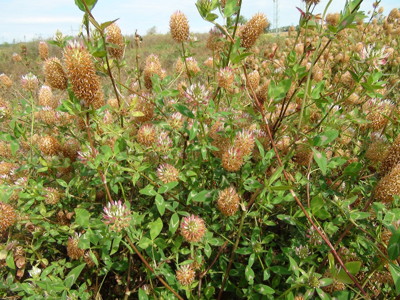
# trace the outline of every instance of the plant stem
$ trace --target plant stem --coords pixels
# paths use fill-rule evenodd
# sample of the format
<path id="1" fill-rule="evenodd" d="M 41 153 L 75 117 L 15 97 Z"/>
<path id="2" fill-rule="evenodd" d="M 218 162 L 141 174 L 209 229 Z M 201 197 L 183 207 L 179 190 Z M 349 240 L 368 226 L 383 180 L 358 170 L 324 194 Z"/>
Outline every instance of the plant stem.
<path id="1" fill-rule="evenodd" d="M 35 109 L 34 103 L 34 99 L 32 91 L 30 92 L 31 108 L 31 127 L 30 142 L 30 164 L 32 164 L 33 156 L 33 143 L 34 125 L 35 120 L 34 111 L 34 107 Z"/>
<path id="2" fill-rule="evenodd" d="M 312 226 L 321 237 L 330 249 L 333 255 L 337 261 L 346 273 L 355 284 L 360 291 L 361 291 L 363 295 L 367 295 L 364 290 L 357 280 L 348 270 L 332 244 L 323 231 L 317 226 L 304 207 L 300 200 L 297 196 L 293 189 L 289 189 L 290 192 L 307 219 L 311 224 Z M 258 99 L 253 89 L 250 87 L 253 96 L 255 100 L 263 119 L 266 126 L 268 136 L 269 136 L 273 150 L 274 150 L 279 166 L 283 167 L 284 166 L 278 151 L 271 131 L 269 125 L 268 121 L 265 114 L 263 106 Z M 283 170 L 284 176 L 288 182 L 293 182 L 293 177 L 284 168 Z M 244 65 L 243 67 L 245 76 L 247 81 L 248 79 L 246 69 Z"/>
<path id="3" fill-rule="evenodd" d="M 148 270 L 153 273 L 162 284 L 170 291 L 180 300 L 184 300 L 177 292 L 168 285 L 168 283 L 163 280 L 160 276 L 156 274 L 154 270 L 149 264 L 140 252 L 136 247 L 128 236 L 126 237 L 127 239 L 129 244 L 134 251 L 138 256 Z"/>
<path id="4" fill-rule="evenodd" d="M 225 67 L 229 65 L 230 57 L 232 50 L 234 42 L 235 37 L 236 35 L 238 24 L 240 16 L 241 8 L 242 4 L 242 0 L 239 0 L 239 5 L 238 3 L 239 8 L 238 12 L 237 12 L 234 29 L 232 36 L 232 37 L 229 48 L 227 58 L 224 64 L 224 68 Z"/>
<path id="5" fill-rule="evenodd" d="M 181 43 L 182 49 L 182 57 L 183 57 L 186 70 L 188 78 L 190 85 L 192 85 L 192 82 L 191 77 L 187 64 L 186 58 L 186 54 L 184 44 L 184 42 Z"/>
<path id="6" fill-rule="evenodd" d="M 225 272 L 221 286 L 221 288 L 218 295 L 218 300 L 222 299 L 222 296 L 226 282 L 229 276 L 229 273 L 231 269 L 234 259 L 236 250 L 238 247 L 240 240 L 243 227 L 244 221 L 246 215 L 246 211 L 242 211 L 242 213 L 239 228 L 236 237 L 236 241 L 234 246 L 232 250 L 228 266 Z"/>

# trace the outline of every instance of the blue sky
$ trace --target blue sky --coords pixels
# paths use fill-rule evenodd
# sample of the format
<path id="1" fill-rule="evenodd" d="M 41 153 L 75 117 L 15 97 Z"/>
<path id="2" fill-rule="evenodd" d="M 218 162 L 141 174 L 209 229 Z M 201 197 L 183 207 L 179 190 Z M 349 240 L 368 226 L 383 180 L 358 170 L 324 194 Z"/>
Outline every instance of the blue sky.
<path id="1" fill-rule="evenodd" d="M 75 5 L 73 0 L 0 0 L 0 43 L 17 41 L 29 41 L 33 39 L 45 39 L 53 36 L 57 29 L 68 35 L 79 33 L 82 12 Z M 124 34 L 133 34 L 136 28 L 140 34 L 145 34 L 150 27 L 156 26 L 158 32 L 165 33 L 169 31 L 169 18 L 172 13 L 179 9 L 188 16 L 191 32 L 207 32 L 212 26 L 200 18 L 195 5 L 196 0 L 99 0 L 93 11 L 94 16 L 101 22 L 107 21 L 119 18 L 118 23 Z M 297 25 L 299 14 L 296 8 L 303 5 L 302 0 L 279 0 L 279 25 Z M 242 14 L 247 18 L 258 12 L 264 12 L 272 24 L 273 18 L 273 0 L 243 0 Z M 400 5 L 398 0 L 382 0 L 381 4 L 385 9 L 386 14 L 393 8 Z M 339 12 L 343 7 L 345 0 L 334 0 L 329 10 Z M 367 12 L 372 8 L 373 0 L 363 0 L 362 9 Z M 317 12 L 322 12 L 328 0 L 322 0 L 318 7 Z"/>

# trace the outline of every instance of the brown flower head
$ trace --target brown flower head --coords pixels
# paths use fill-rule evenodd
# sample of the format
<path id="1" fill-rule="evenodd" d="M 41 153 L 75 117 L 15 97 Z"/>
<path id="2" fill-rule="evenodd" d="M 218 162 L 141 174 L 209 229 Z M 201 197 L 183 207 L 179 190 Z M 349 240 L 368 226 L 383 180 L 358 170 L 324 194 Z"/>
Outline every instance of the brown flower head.
<path id="1" fill-rule="evenodd" d="M 156 133 L 157 131 L 154 125 L 150 124 L 143 124 L 139 129 L 137 133 L 137 140 L 141 145 L 146 146 L 150 146 L 154 144 L 156 140 Z"/>
<path id="2" fill-rule="evenodd" d="M 387 154 L 381 165 L 380 172 L 381 176 L 383 176 L 390 172 L 394 167 L 395 166 L 400 163 L 400 135 L 398 136 L 397 136 L 393 143 L 388 150 Z"/>
<path id="3" fill-rule="evenodd" d="M 11 87 L 13 83 L 13 82 L 6 74 L 2 73 L 1 75 L 0 73 L 0 87 L 5 88 L 6 88 L 6 89 Z"/>
<path id="4" fill-rule="evenodd" d="M 79 247 L 78 245 L 81 234 L 75 233 L 76 234 L 72 237 L 69 237 L 67 244 L 67 255 L 73 260 L 77 260 L 84 256 L 84 250 L 80 248 Z"/>
<path id="5" fill-rule="evenodd" d="M 28 74 L 21 77 L 21 84 L 23 88 L 27 90 L 32 92 L 37 90 L 39 82 L 37 77 L 31 73 Z"/>
<path id="6" fill-rule="evenodd" d="M 239 148 L 235 146 L 232 146 L 222 153 L 222 165 L 224 169 L 230 172 L 235 172 L 239 170 L 241 170 L 240 169 L 244 163 L 243 156 L 244 158 L 243 152 Z"/>
<path id="7" fill-rule="evenodd" d="M 165 163 L 159 166 L 157 170 L 157 175 L 158 177 L 164 184 L 176 181 L 180 180 L 179 179 L 179 170 L 178 170 L 173 166 L 169 164 Z"/>
<path id="8" fill-rule="evenodd" d="M 70 79 L 75 96 L 81 100 L 82 100 L 84 105 L 88 106 L 96 101 L 99 96 L 99 90 L 101 89 L 99 77 L 98 77 L 91 55 L 85 47 L 77 42 L 70 42 L 64 51 L 64 59 L 67 71 L 68 78 Z"/>
<path id="9" fill-rule="evenodd" d="M 234 74 L 233 69 L 229 67 L 226 67 L 222 69 L 217 73 L 217 82 L 219 87 L 226 89 L 231 89 L 234 81 Z"/>
<path id="10" fill-rule="evenodd" d="M 269 25 L 269 23 L 265 15 L 261 13 L 259 13 L 255 15 L 243 26 L 240 29 L 239 35 L 241 39 L 241 45 L 246 48 L 250 48 L 254 45 L 258 38 L 263 32 L 265 28 Z"/>
<path id="11" fill-rule="evenodd" d="M 38 96 L 38 103 L 40 106 L 49 107 L 53 109 L 57 108 L 58 106 L 58 102 L 53 95 L 52 91 L 50 87 L 46 85 L 44 85 L 40 88 Z"/>
<path id="12" fill-rule="evenodd" d="M 43 155 L 47 155 L 52 156 L 57 155 L 60 150 L 60 144 L 58 140 L 54 137 L 49 135 L 47 136 L 41 137 L 39 141 L 38 140 L 39 148 Z"/>
<path id="13" fill-rule="evenodd" d="M 198 242 L 202 239 L 206 232 L 206 227 L 203 219 L 199 217 L 194 215 L 189 215 L 191 216 L 185 217 L 183 218 L 181 222 L 180 228 L 180 232 L 186 241 L 191 242 Z"/>
<path id="14" fill-rule="evenodd" d="M 124 39 L 121 33 L 119 26 L 115 23 L 110 24 L 106 29 L 106 38 L 107 42 L 113 44 L 112 46 L 107 48 L 107 49 L 111 56 L 117 59 L 121 59 L 123 57 L 125 44 L 124 43 Z"/>
<path id="15" fill-rule="evenodd" d="M 44 63 L 44 71 L 46 82 L 49 85 L 53 88 L 57 89 L 64 90 L 67 88 L 68 79 L 59 59 L 55 57 L 47 59 Z"/>
<path id="16" fill-rule="evenodd" d="M 16 222 L 17 218 L 17 214 L 12 206 L 6 203 L 0 202 L 0 233 L 4 232 L 5 231 Z"/>
<path id="17" fill-rule="evenodd" d="M 240 199 L 239 195 L 237 193 L 235 188 L 231 186 L 231 187 L 225 189 L 219 192 L 219 196 L 217 202 L 217 206 L 221 213 L 226 216 L 230 216 L 234 215 L 237 211 L 239 207 Z"/>
<path id="18" fill-rule="evenodd" d="M 189 25 L 188 21 L 186 17 L 182 12 L 178 11 L 171 15 L 170 22 L 170 29 L 172 37 L 176 42 L 180 43 L 188 40 L 189 36 Z"/>
<path id="19" fill-rule="evenodd" d="M 385 203 L 389 203 L 393 201 L 394 194 L 395 195 L 400 195 L 400 163 L 391 169 L 391 170 L 388 174 L 379 181 L 377 187 L 376 185 L 375 194 L 376 199 Z"/>
<path id="20" fill-rule="evenodd" d="M 39 55 L 41 59 L 42 60 L 46 60 L 48 58 L 49 52 L 49 48 L 47 43 L 43 41 L 40 41 L 38 45 Z"/>
<path id="21" fill-rule="evenodd" d="M 190 265 L 182 265 L 176 272 L 176 278 L 180 284 L 185 286 L 189 285 L 194 281 L 195 277 L 195 272 Z"/>

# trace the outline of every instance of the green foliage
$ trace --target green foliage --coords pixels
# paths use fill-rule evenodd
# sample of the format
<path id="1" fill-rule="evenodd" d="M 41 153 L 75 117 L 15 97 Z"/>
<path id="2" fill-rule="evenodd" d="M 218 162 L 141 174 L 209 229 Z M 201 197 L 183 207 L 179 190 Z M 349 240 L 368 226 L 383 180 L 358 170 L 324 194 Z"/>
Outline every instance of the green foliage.
<path id="1" fill-rule="evenodd" d="M 58 92 L 53 87 L 51 100 L 42 98 L 45 88 L 38 91 L 41 84 L 50 84 L 48 74 L 42 74 L 43 62 L 29 53 L 23 61 L 10 63 L 13 79 L 30 71 L 38 76 L 38 88 L 29 88 L 25 81 L 7 87 L 0 82 L 0 230 L 0 298 L 45 299 L 121 299 L 128 297 L 143 299 L 295 299 L 299 296 L 309 299 L 396 298 L 400 293 L 400 272 L 398 261 L 400 254 L 399 195 L 380 196 L 387 191 L 399 192 L 383 174 L 380 165 L 399 134 L 399 66 L 397 56 L 400 41 L 376 10 L 372 15 L 380 22 L 360 23 L 365 16 L 359 9 L 359 1 L 348 1 L 335 23 L 324 24 L 309 4 L 301 17 L 299 26 L 284 36 L 261 35 L 255 48 L 246 49 L 241 46 L 244 38 L 237 25 L 243 22 L 241 1 L 198 0 L 196 5 L 201 17 L 215 26 L 212 40 L 200 35 L 178 45 L 163 35 L 124 37 L 122 44 L 112 40 L 109 31 L 118 20 L 99 22 L 91 12 L 97 1 L 75 0 L 76 5 L 84 12 L 82 44 L 68 45 L 71 38 L 58 33 L 51 44 L 64 69 L 68 67 L 68 49 L 74 48 L 76 57 L 91 59 L 68 70 L 68 89 Z M 90 79 L 75 80 L 71 72 L 91 63 L 97 77 L 85 90 L 100 83 L 92 104 L 79 99 L 77 91 Z M 122 57 L 115 56 L 113 51 L 125 46 Z"/>

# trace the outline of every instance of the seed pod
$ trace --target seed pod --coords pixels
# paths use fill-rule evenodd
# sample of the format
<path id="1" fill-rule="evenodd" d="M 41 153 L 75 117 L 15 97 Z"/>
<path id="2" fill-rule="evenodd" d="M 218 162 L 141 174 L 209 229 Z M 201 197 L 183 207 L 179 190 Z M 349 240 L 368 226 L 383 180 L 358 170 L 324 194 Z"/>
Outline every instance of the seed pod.
<path id="1" fill-rule="evenodd" d="M 163 74 L 163 72 L 161 64 L 159 59 L 157 55 L 152 54 L 146 58 L 146 61 L 144 69 L 144 77 L 145 85 L 147 89 L 151 89 L 152 87 L 152 81 L 151 79 L 153 75 L 157 75 L 162 78 Z"/>
<path id="2" fill-rule="evenodd" d="M 13 83 L 11 79 L 6 75 L 3 73 L 1 74 L 0 75 L 0 87 L 7 89 L 11 87 Z"/>
<path id="3" fill-rule="evenodd" d="M 243 155 L 242 151 L 238 148 L 234 146 L 232 146 L 226 150 L 222 155 L 222 165 L 224 169 L 230 172 L 234 172 L 239 171 L 243 164 L 244 164 Z"/>
<path id="4" fill-rule="evenodd" d="M 38 47 L 39 53 L 39 57 L 40 55 L 41 60 L 45 60 L 48 59 L 49 53 L 49 48 L 47 43 L 43 41 L 40 41 Z"/>
<path id="5" fill-rule="evenodd" d="M 57 89 L 64 90 L 67 88 L 68 79 L 59 59 L 55 57 L 47 59 L 44 63 L 44 71 L 46 82 L 49 85 L 53 88 Z"/>
<path id="6" fill-rule="evenodd" d="M 79 153 L 78 153 L 81 149 L 79 141 L 75 139 L 72 138 L 68 140 L 62 145 L 62 151 L 64 156 L 69 158 L 72 160 L 70 161 L 75 161 L 77 158 Z"/>
<path id="7" fill-rule="evenodd" d="M 179 171 L 173 166 L 169 164 L 165 163 L 159 166 L 157 170 L 157 177 L 165 184 L 179 180 Z"/>
<path id="8" fill-rule="evenodd" d="M 295 154 L 293 158 L 294 161 L 298 164 L 302 166 L 308 166 L 312 158 L 313 154 L 312 150 L 310 149 L 308 145 L 300 144 L 296 146 L 296 149 Z"/>
<path id="9" fill-rule="evenodd" d="M 43 155 L 47 155 L 52 156 L 57 155 L 60 149 L 60 144 L 58 140 L 55 137 L 51 136 L 48 135 L 41 138 L 40 139 L 38 143 L 39 145 L 39 147 Z"/>
<path id="10" fill-rule="evenodd" d="M 194 215 L 189 215 L 191 216 L 185 217 L 183 218 L 181 222 L 180 228 L 180 232 L 186 241 L 191 242 L 198 242 L 202 239 L 206 232 L 206 227 L 203 219 L 199 217 Z"/>
<path id="11" fill-rule="evenodd" d="M 117 59 L 121 59 L 123 57 L 124 51 L 124 40 L 119 27 L 116 23 L 113 23 L 107 27 L 106 30 L 106 39 L 108 43 L 114 44 L 113 47 L 108 47 L 107 49 L 111 56 Z"/>
<path id="12" fill-rule="evenodd" d="M 135 116 L 133 119 L 139 123 L 144 123 L 149 121 L 153 118 L 154 114 L 155 105 L 150 99 L 146 99 L 142 97 L 139 97 L 135 95 L 132 99 L 136 99 L 136 102 L 134 108 L 133 106 L 133 111 L 135 112 L 139 112 L 143 115 L 139 116 Z"/>
<path id="13" fill-rule="evenodd" d="M 259 13 L 255 15 L 242 27 L 240 29 L 239 35 L 241 39 L 241 45 L 246 48 L 251 48 L 255 43 L 258 38 L 263 32 L 265 28 L 269 25 L 269 23 L 265 15 L 260 13 Z"/>
<path id="14" fill-rule="evenodd" d="M 208 49 L 215 52 L 218 52 L 222 50 L 224 46 L 223 36 L 221 32 L 220 32 L 218 28 L 215 27 L 210 30 L 208 38 L 207 37 L 206 48 Z"/>
<path id="15" fill-rule="evenodd" d="M 6 203 L 0 202 L 0 233 L 2 233 L 5 231 L 17 221 L 17 215 L 13 207 L 10 205 Z"/>
<path id="16" fill-rule="evenodd" d="M 231 67 L 226 67 L 222 69 L 217 73 L 217 78 L 218 86 L 225 89 L 231 89 L 234 79 L 234 73 Z"/>
<path id="17" fill-rule="evenodd" d="M 219 196 L 217 202 L 217 206 L 221 213 L 226 216 L 230 216 L 234 215 L 237 211 L 239 207 L 240 199 L 239 195 L 237 193 L 235 188 L 231 186 L 231 187 L 225 189 L 219 192 Z"/>
<path id="18" fill-rule="evenodd" d="M 156 140 L 156 128 L 151 124 L 143 124 L 139 129 L 137 133 L 137 141 L 142 145 L 146 146 L 150 146 L 154 144 Z"/>
<path id="19" fill-rule="evenodd" d="M 46 187 L 45 189 L 46 193 L 45 198 L 45 203 L 50 205 L 54 205 L 58 203 L 61 197 L 61 194 L 59 190 L 51 187 Z"/>
<path id="20" fill-rule="evenodd" d="M 385 158 L 382 163 L 380 170 L 380 175 L 383 176 L 390 172 L 394 167 L 395 166 L 400 163 L 400 134 L 394 141 L 390 148 L 389 147 L 387 155 Z"/>
<path id="21" fill-rule="evenodd" d="M 39 82 L 37 77 L 31 73 L 28 74 L 21 77 L 21 84 L 23 88 L 29 91 L 33 92 L 37 90 Z"/>
<path id="22" fill-rule="evenodd" d="M 11 158 L 12 156 L 11 145 L 8 143 L 1 141 L 0 142 L 0 157 L 5 158 Z"/>
<path id="23" fill-rule="evenodd" d="M 20 62 L 22 61 L 22 57 L 18 54 L 17 53 L 13 53 L 12 56 L 13 63 L 14 62 Z"/>
<path id="24" fill-rule="evenodd" d="M 338 13 L 328 13 L 326 17 L 326 21 L 329 25 L 333 26 L 337 26 L 339 24 L 340 14 Z"/>
<path id="25" fill-rule="evenodd" d="M 46 85 L 43 85 L 40 89 L 38 95 L 38 103 L 40 106 L 49 107 L 53 109 L 56 109 L 58 106 L 58 102 L 53 95 L 52 91 L 50 87 Z"/>
<path id="26" fill-rule="evenodd" d="M 244 129 L 238 133 L 235 138 L 234 143 L 234 147 L 236 147 L 241 151 L 244 156 L 250 155 L 252 153 L 255 146 L 255 138 L 253 132 L 249 130 L 244 130 Z"/>
<path id="27" fill-rule="evenodd" d="M 172 37 L 176 42 L 180 43 L 188 40 L 189 36 L 189 25 L 188 21 L 186 17 L 182 12 L 178 11 L 171 15 L 170 22 L 170 29 Z"/>
<path id="28" fill-rule="evenodd" d="M 260 75 L 258 71 L 256 70 L 255 70 L 248 74 L 248 79 L 247 86 L 254 91 L 256 91 L 259 86 L 260 80 Z"/>
<path id="29" fill-rule="evenodd" d="M 375 192 L 375 198 L 379 201 L 381 201 L 385 203 L 389 203 L 393 201 L 394 194 L 395 195 L 400 195 L 400 164 L 397 164 L 388 174 L 379 181 L 376 187 Z"/>
<path id="30" fill-rule="evenodd" d="M 73 260 L 77 260 L 84 256 L 84 250 L 80 248 L 79 248 L 78 244 L 79 242 L 80 234 L 75 233 L 74 237 L 69 237 L 67 244 L 67 255 Z"/>
<path id="31" fill-rule="evenodd" d="M 86 48 L 78 43 L 69 43 L 64 52 L 64 59 L 67 71 L 68 78 L 70 79 L 75 96 L 81 100 L 87 106 L 93 104 L 99 97 L 99 91 L 101 90 L 99 77 L 96 73 L 95 67 L 92 61 L 92 57 Z"/>
<path id="32" fill-rule="evenodd" d="M 176 272 L 176 278 L 180 284 L 185 286 L 189 285 L 194 281 L 195 277 L 195 272 L 190 265 L 182 265 Z"/>

